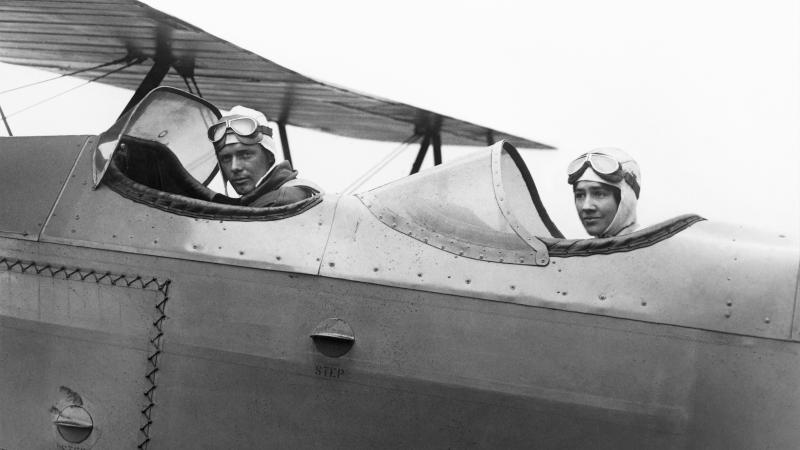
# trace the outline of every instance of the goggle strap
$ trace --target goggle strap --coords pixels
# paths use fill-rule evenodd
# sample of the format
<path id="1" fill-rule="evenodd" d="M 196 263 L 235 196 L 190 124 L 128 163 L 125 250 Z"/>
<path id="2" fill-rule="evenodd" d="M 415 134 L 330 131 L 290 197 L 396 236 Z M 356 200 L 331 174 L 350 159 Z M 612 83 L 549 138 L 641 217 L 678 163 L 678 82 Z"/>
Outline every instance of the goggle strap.
<path id="1" fill-rule="evenodd" d="M 640 187 L 637 180 L 635 175 L 631 173 L 626 172 L 624 175 L 625 180 L 631 187 L 637 199 L 639 198 L 640 191 Z"/>
<path id="2" fill-rule="evenodd" d="M 262 132 L 262 134 L 264 134 L 270 137 L 274 136 L 273 135 L 272 129 L 273 128 L 262 125 L 258 125 L 257 130 Z"/>

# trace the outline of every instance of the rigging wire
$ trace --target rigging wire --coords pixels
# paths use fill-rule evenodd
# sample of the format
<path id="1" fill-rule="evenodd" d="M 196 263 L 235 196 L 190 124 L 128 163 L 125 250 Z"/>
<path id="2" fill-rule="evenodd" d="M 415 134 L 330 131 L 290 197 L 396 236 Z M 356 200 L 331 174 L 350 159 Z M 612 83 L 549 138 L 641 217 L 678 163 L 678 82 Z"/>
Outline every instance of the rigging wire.
<path id="1" fill-rule="evenodd" d="M 13 136 L 13 134 L 12 133 L 6 117 L 2 109 L 2 107 L 0 107 L 0 118 L 1 116 L 4 123 L 8 133 L 8 136 Z"/>
<path id="2" fill-rule="evenodd" d="M 201 92 L 200 91 L 199 87 L 196 82 L 194 75 L 191 76 L 192 83 L 193 83 L 198 96 L 202 98 L 204 98 Z"/>
<path id="3" fill-rule="evenodd" d="M 138 58 L 129 62 L 123 66 L 115 69 L 108 72 L 92 78 L 79 85 L 73 87 L 37 102 L 7 115 L 6 118 L 12 117 L 20 113 L 54 99 L 88 84 L 106 77 L 134 65 L 142 62 L 145 58 Z"/>
<path id="4" fill-rule="evenodd" d="M 183 75 L 181 75 L 182 78 L 187 88 L 188 92 L 194 95 L 194 91 L 192 89 L 190 85 L 187 77 Z"/>
<path id="5" fill-rule="evenodd" d="M 382 169 L 398 156 L 413 142 L 422 135 L 415 133 L 400 144 L 398 147 L 388 154 L 374 166 L 368 170 L 347 187 L 342 193 L 344 195 L 349 195 L 364 184 L 369 179 Z"/>
<path id="6" fill-rule="evenodd" d="M 182 74 L 181 76 L 187 88 L 188 92 L 201 98 L 203 97 L 196 82 L 196 78 L 192 75 L 188 77 Z M 193 86 L 194 84 L 194 90 L 189 83 L 189 79 L 191 79 Z"/>
<path id="7" fill-rule="evenodd" d="M 129 60 L 131 58 L 129 56 L 118 58 L 118 59 L 95 66 L 89 68 L 81 69 L 71 72 L 59 75 L 46 79 L 19 86 L 2 91 L 0 91 L 0 95 L 22 89 L 45 83 L 51 81 L 56 80 L 63 77 L 72 76 L 84 72 L 94 70 L 105 67 L 111 65 L 118 64 Z"/>

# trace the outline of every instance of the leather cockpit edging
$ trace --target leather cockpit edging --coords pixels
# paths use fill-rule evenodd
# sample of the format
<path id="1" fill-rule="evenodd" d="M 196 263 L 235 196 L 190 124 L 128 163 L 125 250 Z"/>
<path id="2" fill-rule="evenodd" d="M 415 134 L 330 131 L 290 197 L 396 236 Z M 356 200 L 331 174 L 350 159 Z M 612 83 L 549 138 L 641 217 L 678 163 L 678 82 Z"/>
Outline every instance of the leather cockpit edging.
<path id="1" fill-rule="evenodd" d="M 136 182 L 124 175 L 112 160 L 103 181 L 105 185 L 118 194 L 135 202 L 171 213 L 188 217 L 217 220 L 260 221 L 279 220 L 297 215 L 313 207 L 322 201 L 322 196 L 318 194 L 308 199 L 287 205 L 261 208 L 222 204 L 159 191 Z"/>
<path id="2" fill-rule="evenodd" d="M 697 214 L 685 214 L 629 234 L 620 236 L 605 238 L 577 239 L 560 239 L 545 237 L 539 237 L 547 246 L 549 257 L 578 257 L 632 251 L 650 246 L 669 238 L 698 222 L 707 220 Z"/>

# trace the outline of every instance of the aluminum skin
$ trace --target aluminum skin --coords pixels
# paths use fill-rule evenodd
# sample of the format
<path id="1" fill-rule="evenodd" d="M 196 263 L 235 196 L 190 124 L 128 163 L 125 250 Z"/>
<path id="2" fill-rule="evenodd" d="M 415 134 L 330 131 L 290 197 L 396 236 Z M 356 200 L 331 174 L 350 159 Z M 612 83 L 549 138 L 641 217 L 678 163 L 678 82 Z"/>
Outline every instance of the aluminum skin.
<path id="1" fill-rule="evenodd" d="M 93 145 L 82 147 L 54 160 L 52 170 L 64 183 L 7 184 L 4 199 L 46 198 L 23 223 L 46 217 L 39 234 L 14 217 L 0 216 L 0 355 L 7 363 L 0 377 L 0 448 L 9 448 L 432 448 L 793 448 L 800 439 L 800 343 L 797 337 L 798 239 L 703 220 L 647 248 L 578 257 L 550 257 L 545 266 L 459 256 L 388 226 L 357 197 L 330 195 L 300 214 L 277 221 L 196 220 L 123 198 L 102 183 L 93 191 Z M 77 394 L 94 427 L 85 442 L 69 443 L 57 431 L 58 412 L 75 410 Z M 321 353 L 311 336 L 334 317 L 355 343 L 338 358 Z M 18 152 L 0 153 L 0 159 L 14 157 L 20 172 L 35 170 L 18 153 L 42 138 L 17 138 Z M 531 217 L 536 205 L 514 198 L 511 217 Z M 445 167 L 401 181 L 409 184 L 451 175 Z M 50 148 L 77 146 L 83 137 L 47 138 Z M 491 181 L 493 151 L 509 167 L 497 149 L 487 149 L 483 175 Z M 465 217 L 465 210 L 449 211 L 444 204 L 437 218 Z M 501 192 L 518 192 L 525 183 L 507 179 Z M 373 208 L 389 199 L 375 190 Z M 492 184 L 488 198 L 500 203 Z M 414 212 L 414 197 L 402 208 Z"/>
<path id="2" fill-rule="evenodd" d="M 0 153 L 2 160 L 0 167 L 0 191 L 2 195 L 0 203 L 0 235 L 37 241 L 41 231 L 76 161 L 78 155 L 86 145 L 92 147 L 95 141 L 86 136 L 70 136 L 68 137 L 48 137 L 4 138 L 0 140 Z"/>
<path id="3" fill-rule="evenodd" d="M 2 253 L 21 259 L 35 257 L 56 267 L 78 267 L 103 273 L 155 274 L 171 283 L 150 433 L 150 448 L 371 447 L 493 447 L 530 448 L 531 443 L 546 448 L 752 448 L 764 444 L 785 449 L 796 443 L 800 360 L 796 342 L 737 335 L 624 319 L 323 277 L 160 257 L 2 238 Z M 77 280 L 25 281 L 39 276 L 9 272 L 3 279 L 2 353 L 16 368 L 3 374 L 2 447 L 15 448 L 59 443 L 46 410 L 59 399 L 59 386 L 68 386 L 87 399 L 87 407 L 100 433 L 97 448 L 131 448 L 142 422 L 135 419 L 146 405 L 148 341 L 157 294 L 120 286 L 100 286 L 111 295 L 88 296 L 97 283 Z M 320 322 L 332 316 L 347 322 L 357 337 L 352 350 L 338 359 L 321 355 L 309 335 Z M 124 315 L 124 329 L 103 322 L 101 311 L 125 304 L 141 312 Z M 46 318 L 56 303 L 66 305 L 59 322 Z M 125 329 L 142 331 L 125 339 Z M 48 295 L 41 287 L 52 282 Z"/>

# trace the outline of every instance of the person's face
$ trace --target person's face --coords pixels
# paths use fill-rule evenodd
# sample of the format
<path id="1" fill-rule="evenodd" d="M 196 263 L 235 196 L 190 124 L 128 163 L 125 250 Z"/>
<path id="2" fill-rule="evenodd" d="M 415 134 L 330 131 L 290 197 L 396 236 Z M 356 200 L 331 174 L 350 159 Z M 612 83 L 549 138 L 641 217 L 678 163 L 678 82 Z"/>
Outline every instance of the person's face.
<path id="1" fill-rule="evenodd" d="M 257 182 L 267 173 L 267 158 L 265 153 L 259 144 L 251 144 L 235 143 L 227 145 L 220 150 L 217 156 L 224 176 L 228 180 L 239 195 L 244 195 L 249 193 L 255 189 Z"/>
<path id="2" fill-rule="evenodd" d="M 579 181 L 574 187 L 574 197 L 576 209 L 583 225 L 589 235 L 594 236 L 598 236 L 609 227 L 617 211 L 618 205 L 613 192 L 614 188 L 602 183 L 590 181 Z"/>

